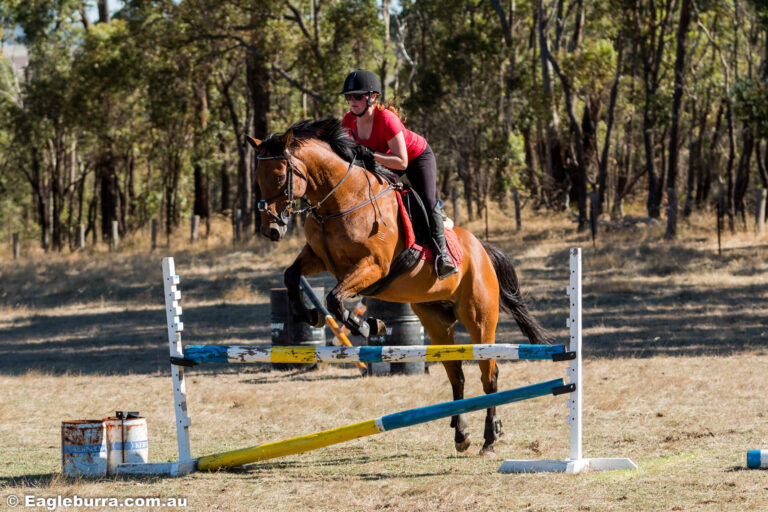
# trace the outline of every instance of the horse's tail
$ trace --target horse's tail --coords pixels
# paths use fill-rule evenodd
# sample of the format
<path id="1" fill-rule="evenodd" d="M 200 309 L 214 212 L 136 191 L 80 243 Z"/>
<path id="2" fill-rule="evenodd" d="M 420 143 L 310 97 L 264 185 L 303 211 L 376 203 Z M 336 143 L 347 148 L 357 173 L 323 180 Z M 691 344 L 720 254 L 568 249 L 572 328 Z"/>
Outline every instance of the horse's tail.
<path id="1" fill-rule="evenodd" d="M 526 337 L 534 344 L 552 343 L 553 336 L 541 326 L 537 320 L 531 315 L 519 289 L 518 277 L 511 261 L 499 248 L 481 241 L 483 247 L 490 258 L 498 279 L 500 292 L 499 307 L 501 311 L 511 314 Z"/>

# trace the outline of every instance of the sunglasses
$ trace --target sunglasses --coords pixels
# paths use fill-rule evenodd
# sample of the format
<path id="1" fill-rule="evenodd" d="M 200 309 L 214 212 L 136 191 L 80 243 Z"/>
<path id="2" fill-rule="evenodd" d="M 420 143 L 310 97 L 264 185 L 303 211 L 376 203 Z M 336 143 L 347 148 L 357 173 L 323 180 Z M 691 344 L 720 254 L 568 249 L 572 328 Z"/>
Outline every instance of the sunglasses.
<path id="1" fill-rule="evenodd" d="M 348 101 L 351 100 L 359 101 L 365 99 L 367 99 L 368 94 L 348 94 L 344 96 Z"/>

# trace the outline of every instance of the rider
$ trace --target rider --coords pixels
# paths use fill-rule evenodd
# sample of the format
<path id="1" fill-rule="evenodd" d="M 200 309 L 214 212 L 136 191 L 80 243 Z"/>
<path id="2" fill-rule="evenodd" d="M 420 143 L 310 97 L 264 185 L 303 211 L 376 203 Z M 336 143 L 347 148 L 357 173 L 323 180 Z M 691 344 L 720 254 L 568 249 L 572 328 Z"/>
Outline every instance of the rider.
<path id="1" fill-rule="evenodd" d="M 425 138 L 405 128 L 397 111 L 391 106 L 383 107 L 377 100 L 381 94 L 381 85 L 376 75 L 370 71 L 359 69 L 348 74 L 340 94 L 344 94 L 349 105 L 349 110 L 342 119 L 342 124 L 361 146 L 361 150 L 369 154 L 362 155 L 373 159 L 401 176 L 405 174 L 408 178 L 414 191 L 419 194 L 430 214 L 430 233 L 437 251 L 435 266 L 438 277 L 443 280 L 458 271 L 447 251 L 441 207 L 436 198 L 436 177 L 437 173 L 435 156 Z"/>

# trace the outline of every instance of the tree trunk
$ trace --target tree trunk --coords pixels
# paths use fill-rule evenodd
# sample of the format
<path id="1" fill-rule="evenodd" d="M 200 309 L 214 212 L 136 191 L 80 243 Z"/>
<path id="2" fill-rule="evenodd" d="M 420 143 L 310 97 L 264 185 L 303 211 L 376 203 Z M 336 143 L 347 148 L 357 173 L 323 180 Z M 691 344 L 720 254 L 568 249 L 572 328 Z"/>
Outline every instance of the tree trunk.
<path id="1" fill-rule="evenodd" d="M 111 223 L 114 220 L 119 220 L 119 204 L 118 189 L 116 173 L 114 167 L 114 156 L 110 150 L 102 154 L 97 165 L 97 178 L 99 182 L 100 192 L 101 220 L 101 231 L 102 239 L 106 240 L 110 239 L 112 230 Z"/>
<path id="2" fill-rule="evenodd" d="M 742 131 L 743 148 L 736 172 L 734 188 L 734 205 L 735 213 L 742 222 L 745 229 L 746 227 L 746 210 L 745 197 L 747 192 L 750 179 L 751 163 L 751 157 L 754 150 L 754 136 L 751 130 L 746 125 Z"/>
<path id="3" fill-rule="evenodd" d="M 252 114 L 249 119 L 246 130 L 246 135 L 255 134 L 260 137 L 265 136 L 269 133 L 268 128 L 268 115 L 270 103 L 269 76 L 267 65 L 263 58 L 256 55 L 249 51 L 246 61 L 246 74 L 249 91 L 249 103 L 251 107 Z M 253 206 L 259 199 L 260 193 L 258 189 L 258 185 L 253 182 L 254 178 L 256 163 L 255 155 L 252 148 L 246 144 L 246 163 L 247 170 L 243 180 L 248 182 L 247 189 L 242 192 L 244 201 L 241 205 L 245 221 L 244 230 L 248 233 L 250 220 L 255 212 Z M 266 42 L 257 38 L 265 38 L 261 31 L 255 31 L 254 45 L 260 48 L 266 46 Z M 261 217 L 257 213 L 254 228 L 257 233 L 260 229 Z M 260 23 L 266 23 L 258 15 L 254 15 L 254 20 Z M 244 196 L 250 192 L 249 197 Z"/>
<path id="4" fill-rule="evenodd" d="M 608 163 L 611 135 L 614 122 L 615 107 L 617 102 L 618 90 L 621 75 L 623 51 L 623 38 L 620 36 L 617 43 L 618 47 L 618 51 L 615 78 L 611 88 L 606 126 L 606 130 L 601 158 L 599 164 L 599 168 L 597 180 L 598 190 L 598 213 L 604 212 L 604 205 L 607 187 L 607 175 Z"/>
<path id="5" fill-rule="evenodd" d="M 676 50 L 672 118 L 672 124 L 670 133 L 669 150 L 668 181 L 668 222 L 665 236 L 668 240 L 677 236 L 677 196 L 676 187 L 678 163 L 678 136 L 682 106 L 682 101 L 685 66 L 686 40 L 691 17 L 691 0 L 682 0 L 676 40 L 677 46 Z"/>

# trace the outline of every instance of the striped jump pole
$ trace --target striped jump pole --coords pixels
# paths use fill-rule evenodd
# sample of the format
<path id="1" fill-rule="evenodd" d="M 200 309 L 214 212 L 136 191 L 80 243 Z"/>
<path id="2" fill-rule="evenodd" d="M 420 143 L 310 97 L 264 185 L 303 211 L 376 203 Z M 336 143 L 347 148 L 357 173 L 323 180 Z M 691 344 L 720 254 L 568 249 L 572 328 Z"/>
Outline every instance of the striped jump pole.
<path id="1" fill-rule="evenodd" d="M 561 361 L 575 358 L 575 354 L 566 352 L 564 345 L 486 344 L 468 345 L 379 346 L 335 347 L 240 346 L 212 345 L 187 345 L 184 349 L 184 357 L 190 364 L 217 363 L 372 363 L 386 362 L 393 363 L 471 360 L 548 360 Z"/>
<path id="2" fill-rule="evenodd" d="M 258 445 L 253 447 L 201 457 L 197 462 L 197 469 L 204 471 L 216 470 L 221 468 L 234 467 L 274 458 L 296 454 L 396 429 L 428 422 L 447 417 L 547 395 L 569 393 L 574 390 L 574 385 L 564 385 L 561 378 L 537 384 L 476 397 L 453 401 L 409 410 L 346 426 L 280 441 Z"/>
<path id="3" fill-rule="evenodd" d="M 764 469 L 768 468 L 768 450 L 749 450 L 747 453 L 747 467 L 753 469 Z"/>

